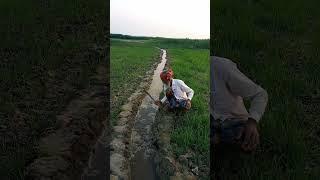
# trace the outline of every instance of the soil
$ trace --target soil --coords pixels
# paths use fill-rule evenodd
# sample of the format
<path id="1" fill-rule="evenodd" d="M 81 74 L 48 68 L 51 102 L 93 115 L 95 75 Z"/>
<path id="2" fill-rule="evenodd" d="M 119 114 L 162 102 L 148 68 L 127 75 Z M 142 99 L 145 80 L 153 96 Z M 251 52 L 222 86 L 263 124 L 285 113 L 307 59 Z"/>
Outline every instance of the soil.
<path id="1" fill-rule="evenodd" d="M 208 176 L 209 172 L 209 167 L 200 167 L 196 166 L 192 159 L 196 155 L 191 149 L 185 154 L 179 155 L 178 157 L 173 153 L 172 144 L 170 141 L 170 134 L 174 129 L 175 123 L 175 119 L 181 118 L 181 112 L 168 112 L 164 109 L 159 109 L 156 118 L 153 129 L 154 144 L 155 152 L 155 163 L 157 167 L 157 173 L 162 179 L 179 180 L 195 180 L 204 177 Z M 167 53 L 167 60 L 166 67 L 170 67 L 170 55 L 171 54 Z"/>
<path id="2" fill-rule="evenodd" d="M 0 80 L 0 140 L 2 147 L 0 151 L 1 179 L 78 179 L 80 173 L 85 166 L 92 146 L 86 146 L 94 143 L 104 127 L 100 124 L 107 119 L 108 113 L 109 86 L 108 82 L 109 77 L 107 57 L 108 49 L 107 41 L 109 28 L 105 20 L 106 14 L 101 11 L 85 12 L 88 7 L 84 1 L 73 7 L 65 5 L 66 9 L 61 7 L 59 12 L 54 10 L 64 4 L 52 2 L 48 7 L 44 7 L 42 3 L 25 8 L 26 12 L 16 16 L 13 21 L 5 23 L 3 29 L 8 38 L 2 44 L 0 52 L 0 72 L 5 72 L 6 75 L 2 74 Z M 34 16 L 25 16 L 26 22 L 21 24 L 19 18 L 25 14 L 34 14 Z M 25 10 L 14 3 L 9 6 L 18 11 Z M 30 7 L 34 9 L 41 9 L 41 11 L 30 12 Z M 97 5 L 96 2 L 89 5 Z M 98 3 L 101 8 L 102 3 Z M 10 19 L 10 15 L 5 19 Z"/>
<path id="3" fill-rule="evenodd" d="M 38 145 L 39 153 L 38 157 L 26 168 L 26 179 L 41 179 L 45 178 L 50 179 L 79 179 L 83 170 L 87 165 L 89 157 L 94 145 L 99 137 L 104 128 L 108 128 L 108 124 L 104 123 L 107 119 L 107 107 L 108 105 L 106 99 L 108 91 L 107 86 L 107 70 L 105 66 L 99 66 L 96 70 L 96 74 L 91 77 L 93 83 L 86 89 L 79 92 L 79 97 L 71 101 L 64 111 L 61 112 L 57 117 L 55 128 L 48 132 L 42 137 L 41 137 Z"/>
<path id="4" fill-rule="evenodd" d="M 144 77 L 141 77 L 142 80 L 140 84 L 133 94 L 128 98 L 126 103 L 122 105 L 121 110 L 118 116 L 118 119 L 115 126 L 112 127 L 112 131 L 110 147 L 110 171 L 111 169 L 110 179 L 129 179 L 130 167 L 129 159 L 130 157 L 130 146 L 132 130 L 137 112 L 140 105 L 142 101 L 145 96 L 144 90 L 148 88 L 152 80 L 153 71 L 158 66 L 159 60 L 152 65 L 151 70 L 147 71 Z M 160 53 L 160 57 L 163 55 Z"/>
<path id="5" fill-rule="evenodd" d="M 194 157 L 194 152 L 190 151 L 183 155 L 176 157 L 173 152 L 170 140 L 170 135 L 173 130 L 174 124 L 174 119 L 180 118 L 178 114 L 172 113 L 161 109 L 157 114 L 154 129 L 153 129 L 155 140 L 154 146 L 156 147 L 156 154 L 155 159 L 157 166 L 157 174 L 164 179 L 174 179 L 172 180 L 185 179 L 194 180 L 199 178 L 199 169 L 192 161 L 192 157 Z M 203 176 L 206 172 L 200 172 Z"/>

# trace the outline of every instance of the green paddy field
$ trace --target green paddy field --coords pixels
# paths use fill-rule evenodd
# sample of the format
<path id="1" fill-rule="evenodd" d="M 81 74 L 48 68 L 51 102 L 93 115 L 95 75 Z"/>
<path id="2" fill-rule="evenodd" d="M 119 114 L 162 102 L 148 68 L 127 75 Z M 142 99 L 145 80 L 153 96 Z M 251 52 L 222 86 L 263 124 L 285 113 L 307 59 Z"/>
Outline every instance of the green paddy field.
<path id="1" fill-rule="evenodd" d="M 208 112 L 209 92 L 209 40 L 171 39 L 162 38 L 140 39 L 119 39 L 115 38 L 111 40 L 111 71 L 110 75 L 111 85 L 111 97 L 114 101 L 111 107 L 113 122 L 117 117 L 117 115 L 120 111 L 120 106 L 130 95 L 130 93 L 134 92 L 135 86 L 139 84 L 141 80 L 141 76 L 147 71 L 151 69 L 154 62 L 160 62 L 160 51 L 157 47 L 167 50 L 168 62 L 173 69 L 175 74 L 175 78 L 182 80 L 196 92 L 192 101 L 192 110 L 179 117 L 174 123 L 172 132 L 170 132 L 172 151 L 177 158 L 180 155 L 185 154 L 190 150 L 196 154 L 192 159 L 195 164 L 209 167 L 209 116 Z"/>
<path id="2" fill-rule="evenodd" d="M 241 71 L 268 91 L 269 97 L 268 107 L 259 125 L 261 133 L 261 144 L 258 150 L 253 156 L 244 158 L 244 163 L 237 172 L 226 172 L 226 178 L 261 180 L 266 179 L 319 179 L 320 155 L 319 137 L 320 127 L 319 120 L 320 86 L 319 76 L 320 70 L 319 52 L 320 36 L 320 14 L 318 8 L 319 2 L 314 0 L 300 1 L 295 0 L 291 1 L 286 0 L 282 1 L 271 0 L 267 1 L 260 0 L 254 1 L 246 1 L 216 0 L 211 2 L 211 31 L 210 54 L 229 58 L 236 62 Z"/>
<path id="3" fill-rule="evenodd" d="M 84 1 L 42 1 L 37 2 L 12 0 L 0 2 L 0 32 L 1 36 L 0 47 L 0 160 L 0 179 L 24 179 L 25 169 L 38 155 L 37 145 L 40 137 L 44 135 L 48 130 L 53 128 L 56 122 L 56 116 L 64 110 L 70 101 L 78 97 L 78 92 L 89 87 L 91 82 L 89 77 L 94 75 L 97 67 L 106 67 L 107 35 L 108 26 L 105 21 L 107 14 L 103 7 L 107 8 L 107 3 L 95 0 L 90 2 Z M 102 47 L 104 52 L 96 51 L 95 47 Z"/>

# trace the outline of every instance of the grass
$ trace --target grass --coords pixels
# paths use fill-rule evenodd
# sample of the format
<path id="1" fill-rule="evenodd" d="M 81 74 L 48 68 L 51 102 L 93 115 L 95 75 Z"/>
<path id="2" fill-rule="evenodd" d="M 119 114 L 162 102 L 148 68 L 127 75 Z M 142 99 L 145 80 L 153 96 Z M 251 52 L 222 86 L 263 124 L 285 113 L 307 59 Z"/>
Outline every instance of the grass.
<path id="1" fill-rule="evenodd" d="M 121 41 L 117 40 L 111 40 L 110 56 L 110 60 L 111 64 L 110 68 L 111 96 L 111 120 L 113 124 L 117 121 L 117 117 L 121 110 L 120 107 L 126 102 L 128 97 L 135 91 L 137 87 L 143 79 L 146 72 L 152 69 L 152 64 L 160 60 L 160 50 L 152 46 L 150 46 L 140 42 Z"/>
<path id="2" fill-rule="evenodd" d="M 187 85 L 193 89 L 195 93 L 192 102 L 192 107 L 190 111 L 175 120 L 174 128 L 171 134 L 171 138 L 173 150 L 176 156 L 186 154 L 189 150 L 193 151 L 195 155 L 192 159 L 195 164 L 200 167 L 209 167 L 209 114 L 208 110 L 209 94 L 209 49 L 183 49 L 179 48 L 177 49 L 169 49 L 168 54 L 170 58 L 170 62 L 175 74 L 174 78 L 183 80 Z"/>
<path id="3" fill-rule="evenodd" d="M 124 35 L 118 34 L 111 34 L 112 41 L 113 43 L 122 42 L 118 40 L 129 41 L 144 42 L 145 45 L 148 45 L 163 48 L 176 48 L 195 49 L 209 49 L 209 39 L 187 39 L 189 38 L 181 39 L 166 38 L 160 37 L 146 37 L 140 36 L 142 37 Z"/>
<path id="4" fill-rule="evenodd" d="M 121 111 L 120 107 L 125 103 L 127 99 L 135 90 L 135 86 L 140 84 L 141 78 L 145 73 L 147 71 L 151 68 L 153 63 L 159 60 L 160 51 L 155 47 L 164 48 L 184 48 L 188 49 L 201 48 L 203 47 L 208 48 L 209 44 L 208 40 L 175 39 L 163 38 L 138 37 L 130 36 L 130 38 L 125 38 L 124 39 L 125 35 L 112 35 L 111 43 L 110 55 L 111 63 L 110 69 L 111 95 L 112 100 L 111 104 L 111 122 L 114 124 L 117 118 L 117 116 Z"/>
<path id="5" fill-rule="evenodd" d="M 151 39 L 150 42 L 151 44 L 158 47 L 162 47 L 166 49 L 172 48 L 176 48 L 193 49 L 209 49 L 209 40 L 207 39 L 202 40 L 194 39 L 179 39 L 161 38 L 153 38 L 155 39 Z"/>
<path id="6" fill-rule="evenodd" d="M 122 40 L 116 39 L 111 39 L 111 93 L 113 101 L 111 111 L 113 123 L 120 111 L 120 107 L 135 89 L 135 86 L 142 80 L 138 76 L 143 76 L 146 71 L 150 69 L 151 64 L 155 63 L 155 57 L 159 57 L 159 51 L 154 47 L 159 47 L 167 50 L 171 65 L 175 73 L 176 78 L 181 79 L 196 92 L 192 101 L 193 105 L 192 110 L 177 119 L 174 125 L 174 129 L 171 135 L 173 151 L 176 156 L 185 154 L 190 150 L 194 151 L 196 155 L 192 160 L 196 165 L 201 166 L 209 167 L 209 135 L 209 116 L 208 112 L 209 88 L 209 40 L 170 39 L 162 38 L 140 38 L 129 37 L 131 38 Z"/>
<path id="7" fill-rule="evenodd" d="M 1 127 L 0 138 L 1 145 L 0 152 L 1 159 L 0 164 L 1 168 L 0 173 L 1 179 L 23 179 L 25 166 L 37 156 L 37 151 L 34 147 L 42 133 L 55 124 L 55 116 L 64 109 L 70 100 L 76 97 L 77 92 L 90 86 L 89 76 L 95 73 L 95 68 L 100 65 L 107 65 L 105 59 L 106 53 L 99 54 L 96 50 L 91 50 L 93 46 L 106 46 L 106 37 L 107 25 L 105 20 L 107 15 L 106 10 L 100 7 L 107 7 L 107 3 L 96 0 L 89 2 L 82 0 L 76 2 L 72 1 L 57 2 L 53 1 L 44 1 L 39 3 L 21 2 L 17 0 L 0 2 L 0 22 L 1 26 L 0 57 L 0 123 Z"/>
<path id="8" fill-rule="evenodd" d="M 320 93 L 320 83 L 317 79 L 319 72 L 319 32 L 320 23 L 316 21 L 319 17 L 317 6 L 318 2 L 311 0 L 302 2 L 296 1 L 234 1 L 228 0 L 224 1 L 218 0 L 211 3 L 211 47 L 210 54 L 229 58 L 236 62 L 242 72 L 266 89 L 269 95 L 269 104 L 259 126 L 261 133 L 261 146 L 253 156 L 242 157 L 244 162 L 237 173 L 226 172 L 226 178 L 255 179 L 314 179 L 319 176 L 320 151 L 317 133 L 320 129 L 319 122 L 319 113 L 316 109 Z"/>

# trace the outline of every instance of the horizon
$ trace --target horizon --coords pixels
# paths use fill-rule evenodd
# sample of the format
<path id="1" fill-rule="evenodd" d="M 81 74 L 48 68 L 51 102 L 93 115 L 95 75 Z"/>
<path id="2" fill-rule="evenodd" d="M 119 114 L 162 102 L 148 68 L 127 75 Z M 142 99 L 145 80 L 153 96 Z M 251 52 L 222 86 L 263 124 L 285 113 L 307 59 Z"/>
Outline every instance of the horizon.
<path id="1" fill-rule="evenodd" d="M 118 33 L 111 33 L 110 31 L 110 35 L 121 35 L 125 36 L 138 37 L 153 38 L 158 38 L 173 39 L 182 39 L 197 40 L 210 40 L 210 38 L 201 39 L 185 38 L 173 38 L 169 37 L 153 36 L 137 35 L 124 34 Z"/>
<path id="2" fill-rule="evenodd" d="M 155 0 L 135 0 L 134 2 L 130 0 L 110 0 L 110 34 L 120 34 L 134 36 L 157 37 L 180 39 L 210 39 L 210 0 L 203 0 L 199 1 L 193 0 L 174 0 L 176 1 L 168 0 L 159 1 Z"/>

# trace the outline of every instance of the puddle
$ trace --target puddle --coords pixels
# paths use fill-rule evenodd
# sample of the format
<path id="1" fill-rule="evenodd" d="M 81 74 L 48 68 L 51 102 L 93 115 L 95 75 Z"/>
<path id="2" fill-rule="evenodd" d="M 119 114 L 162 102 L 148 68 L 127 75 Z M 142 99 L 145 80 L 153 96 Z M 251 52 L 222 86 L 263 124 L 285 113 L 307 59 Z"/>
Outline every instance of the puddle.
<path id="1" fill-rule="evenodd" d="M 82 175 L 81 180 L 89 180 L 106 179 L 109 175 L 105 169 L 109 169 L 110 167 L 109 163 L 110 159 L 109 148 L 108 143 L 109 141 L 108 137 L 110 136 L 109 131 L 110 133 L 110 129 L 107 127 L 101 136 L 96 143 L 94 147 L 94 151 L 91 154 L 89 159 L 88 166 L 84 171 Z"/>
<path id="2" fill-rule="evenodd" d="M 160 180 L 160 177 L 157 175 L 156 170 L 156 164 L 155 164 L 152 156 L 150 156 L 146 157 L 146 155 L 142 149 L 141 151 L 137 152 L 131 165 L 131 179 L 134 180 Z"/>
<path id="3" fill-rule="evenodd" d="M 155 105 L 150 97 L 146 95 L 142 101 L 142 102 L 137 113 L 133 128 L 132 130 L 131 139 L 130 175 L 132 180 L 160 180 L 156 173 L 156 167 L 153 158 L 154 151 L 152 147 L 153 138 L 152 137 L 152 127 L 155 121 L 155 117 L 159 107 Z M 153 78 L 148 92 L 154 99 L 159 99 L 159 96 L 162 90 L 162 82 L 160 78 L 160 74 L 165 66 L 167 60 L 166 57 L 166 51 L 161 48 L 162 54 L 162 59 L 154 72 Z"/>

